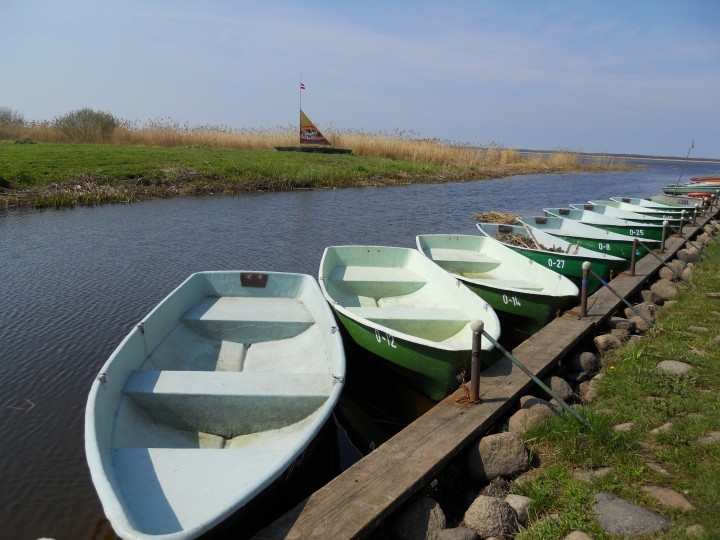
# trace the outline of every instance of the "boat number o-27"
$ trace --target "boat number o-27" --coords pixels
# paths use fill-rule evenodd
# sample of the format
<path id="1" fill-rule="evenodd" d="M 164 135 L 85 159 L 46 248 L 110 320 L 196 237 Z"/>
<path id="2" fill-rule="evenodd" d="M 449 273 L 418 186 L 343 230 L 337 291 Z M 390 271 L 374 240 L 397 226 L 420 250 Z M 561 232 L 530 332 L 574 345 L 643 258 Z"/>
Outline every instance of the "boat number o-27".
<path id="1" fill-rule="evenodd" d="M 520 307 L 521 305 L 520 301 L 515 297 L 513 295 L 512 297 L 508 297 L 507 295 L 503 295 L 503 300 L 504 304 L 508 305 L 508 304 Z"/>
<path id="2" fill-rule="evenodd" d="M 394 342 L 394 337 L 388 334 L 377 329 L 375 329 L 375 333 L 378 343 L 381 343 L 384 339 L 388 345 L 389 345 L 393 348 L 397 348 Z"/>
<path id="3" fill-rule="evenodd" d="M 549 260 L 548 258 L 548 264 L 550 268 L 554 267 L 559 269 L 564 268 L 564 263 L 565 261 L 560 259 L 554 260 L 550 258 Z"/>
<path id="4" fill-rule="evenodd" d="M 607 250 L 609 251 L 611 249 L 610 244 L 605 244 L 599 243 L 598 246 L 599 250 Z"/>

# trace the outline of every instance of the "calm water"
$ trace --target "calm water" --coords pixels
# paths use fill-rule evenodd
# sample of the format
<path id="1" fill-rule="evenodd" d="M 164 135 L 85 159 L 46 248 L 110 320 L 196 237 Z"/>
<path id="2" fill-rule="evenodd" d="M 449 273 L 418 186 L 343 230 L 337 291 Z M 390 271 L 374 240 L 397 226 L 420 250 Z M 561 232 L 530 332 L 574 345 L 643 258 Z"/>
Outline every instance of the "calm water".
<path id="1" fill-rule="evenodd" d="M 135 324 L 186 277 L 196 271 L 232 269 L 287 271 L 316 275 L 324 247 L 335 244 L 374 244 L 413 247 L 416 233 L 477 233 L 471 214 L 494 209 L 537 215 L 543 208 L 613 196 L 649 196 L 676 179 L 681 164 L 648 162 L 649 170 L 625 173 L 524 176 L 500 180 L 432 185 L 169 199 L 120 205 L 42 211 L 22 210 L 0 211 L 0 487 L 0 537 L 33 540 L 43 536 L 63 540 L 103 538 L 109 530 L 89 476 L 83 447 L 84 409 L 89 386 L 111 352 Z M 718 165 L 688 164 L 684 177 L 718 172 Z"/>

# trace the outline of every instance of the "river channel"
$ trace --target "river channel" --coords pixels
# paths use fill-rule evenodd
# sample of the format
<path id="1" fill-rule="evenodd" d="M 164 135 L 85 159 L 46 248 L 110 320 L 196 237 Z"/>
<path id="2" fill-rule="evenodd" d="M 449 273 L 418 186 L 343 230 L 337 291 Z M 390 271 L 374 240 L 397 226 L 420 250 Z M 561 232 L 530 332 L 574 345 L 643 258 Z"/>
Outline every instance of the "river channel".
<path id="1" fill-rule="evenodd" d="M 478 233 L 471 216 L 486 210 L 502 210 L 527 215 L 541 215 L 541 209 L 615 196 L 650 196 L 677 179 L 682 162 L 641 162 L 644 171 L 522 176 L 496 180 L 370 188 L 177 198 L 58 210 L 0 209 L 0 538 L 27 540 L 47 537 L 59 540 L 114 539 L 91 482 L 84 451 L 84 412 L 89 386 L 110 354 L 137 322 L 191 273 L 204 270 L 267 270 L 316 274 L 324 248 L 329 245 L 358 244 L 414 247 L 417 233 Z M 339 447 L 337 471 L 360 457 L 345 434 L 354 431 L 351 424 L 336 430 Z M 719 165 L 689 163 L 683 177 L 717 173 Z M 394 421 L 390 416 L 384 420 L 391 427 Z"/>

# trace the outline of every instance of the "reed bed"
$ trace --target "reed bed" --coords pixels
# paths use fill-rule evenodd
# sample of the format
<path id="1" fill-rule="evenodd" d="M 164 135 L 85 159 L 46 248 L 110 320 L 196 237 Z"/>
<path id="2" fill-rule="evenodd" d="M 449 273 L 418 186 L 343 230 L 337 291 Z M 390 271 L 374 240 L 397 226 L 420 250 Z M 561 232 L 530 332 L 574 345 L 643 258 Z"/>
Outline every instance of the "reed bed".
<path id="1" fill-rule="evenodd" d="M 471 219 L 481 222 L 496 224 L 517 225 L 519 215 L 515 214 L 498 211 L 490 211 L 475 215 Z"/>
<path id="2" fill-rule="evenodd" d="M 27 140 L 46 143 L 82 143 L 136 146 L 225 148 L 243 150 L 272 150 L 277 146 L 292 146 L 298 143 L 297 127 L 292 125 L 260 129 L 249 128 L 235 129 L 225 126 L 197 126 L 183 125 L 168 119 L 159 119 L 142 124 L 118 119 L 113 129 L 108 131 L 106 126 L 91 126 L 75 131 L 64 129 L 58 118 L 50 121 L 38 121 L 9 124 L 0 124 L 0 140 Z M 328 126 L 322 130 L 335 147 L 351 148 L 355 155 L 400 160 L 405 160 L 466 167 L 482 167 L 490 165 L 518 165 L 543 167 L 553 171 L 576 170 L 581 166 L 579 153 L 566 150 L 551 153 L 547 156 L 540 154 L 524 157 L 514 148 L 508 148 L 492 142 L 482 147 L 434 138 L 425 138 L 414 132 L 402 130 L 370 132 Z M 597 163 L 604 167 L 608 163 Z"/>

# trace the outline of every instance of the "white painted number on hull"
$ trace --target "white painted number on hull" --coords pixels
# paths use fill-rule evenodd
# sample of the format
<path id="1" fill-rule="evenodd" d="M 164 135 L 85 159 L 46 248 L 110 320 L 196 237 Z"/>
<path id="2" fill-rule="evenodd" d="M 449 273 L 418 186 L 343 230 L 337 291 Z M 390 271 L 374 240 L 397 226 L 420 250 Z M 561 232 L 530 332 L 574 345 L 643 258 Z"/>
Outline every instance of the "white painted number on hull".
<path id="1" fill-rule="evenodd" d="M 643 236 L 644 234 L 644 230 L 634 230 L 630 229 L 629 232 L 631 236 Z"/>
<path id="2" fill-rule="evenodd" d="M 395 344 L 394 343 L 394 337 L 384 332 L 382 332 L 377 329 L 375 329 L 375 333 L 378 343 L 380 343 L 384 340 L 389 345 L 393 348 L 397 348 Z"/>
<path id="3" fill-rule="evenodd" d="M 605 250 L 609 251 L 611 249 L 610 244 L 605 244 L 599 243 L 598 246 L 599 250 Z"/>
<path id="4" fill-rule="evenodd" d="M 517 307 L 520 307 L 521 305 L 520 301 L 515 297 L 514 296 L 510 297 L 506 296 L 508 295 L 503 295 L 503 301 L 505 305 L 513 305 Z"/>
<path id="5" fill-rule="evenodd" d="M 564 268 L 564 265 L 565 261 L 560 259 L 552 260 L 554 259 L 548 259 L 548 263 L 549 267 L 554 268 L 560 269 Z"/>

